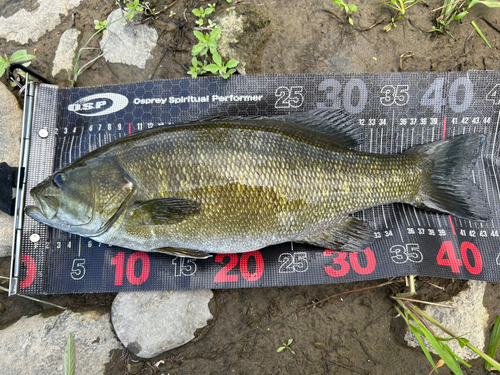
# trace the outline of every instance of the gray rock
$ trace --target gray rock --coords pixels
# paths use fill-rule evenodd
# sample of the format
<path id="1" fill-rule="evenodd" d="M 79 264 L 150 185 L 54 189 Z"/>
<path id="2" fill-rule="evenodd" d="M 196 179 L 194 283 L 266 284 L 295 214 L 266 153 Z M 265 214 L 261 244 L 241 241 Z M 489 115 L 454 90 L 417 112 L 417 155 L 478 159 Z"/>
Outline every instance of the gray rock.
<path id="1" fill-rule="evenodd" d="M 14 324 L 0 332 L 2 339 L 0 343 L 0 373 L 5 374 L 31 375 L 32 374 L 43 375 L 64 374 L 64 355 L 69 333 L 72 333 L 76 355 L 75 374 L 104 374 L 104 364 L 109 361 L 109 352 L 114 349 L 122 349 L 121 345 L 114 335 L 109 320 L 109 314 L 103 314 L 95 312 L 87 312 L 82 314 L 66 311 L 59 315 L 45 318 L 40 315 L 29 317 L 23 317 Z"/>
<path id="2" fill-rule="evenodd" d="M 16 98 L 5 85 L 0 84 L 0 103 L 3 103 L 0 107 L 0 162 L 6 162 L 12 167 L 17 167 L 19 162 L 19 153 L 21 133 L 22 111 Z M 11 252 L 13 229 L 13 217 L 12 217 L 0 211 L 0 257 L 10 256 Z"/>
<path id="3" fill-rule="evenodd" d="M 455 333 L 469 339 L 470 343 L 481 350 L 483 350 L 485 342 L 485 330 L 487 326 L 488 316 L 487 310 L 483 305 L 483 300 L 486 283 L 481 281 L 469 281 L 467 289 L 462 291 L 448 302 L 442 304 L 456 307 L 456 309 L 437 306 L 428 305 L 423 310 L 437 321 Z M 462 358 L 466 360 L 474 359 L 480 357 L 468 348 L 461 348 L 456 340 L 446 342 L 453 351 Z M 406 332 L 405 339 L 410 347 L 420 347 L 412 332 Z M 431 324 L 431 326 L 440 337 L 449 337 L 449 336 Z M 430 352 L 437 354 L 427 341 L 423 340 Z"/>
<path id="4" fill-rule="evenodd" d="M 156 30 L 145 25 L 135 24 L 129 22 L 123 23 L 121 20 L 108 27 L 107 33 L 103 35 L 100 45 L 103 51 L 105 60 L 112 63 L 121 63 L 131 65 L 135 65 L 144 70 L 147 60 L 152 58 L 151 51 L 156 47 L 158 36 Z M 119 8 L 110 14 L 107 19 L 110 24 L 121 17 L 123 13 Z"/>
<path id="5" fill-rule="evenodd" d="M 161 353 L 185 344 L 194 338 L 194 332 L 198 329 L 206 326 L 207 321 L 213 318 L 207 305 L 213 296 L 212 290 L 180 290 L 182 291 L 124 292 L 117 295 L 112 305 L 111 318 L 116 334 L 125 347 L 137 356 L 144 358 L 151 358 Z"/>
<path id="6" fill-rule="evenodd" d="M 80 31 L 73 29 L 67 29 L 62 35 L 60 39 L 59 44 L 55 53 L 55 57 L 53 61 L 52 76 L 56 76 L 61 70 L 72 71 L 73 69 L 73 59 L 75 55 L 75 51 L 78 45 L 78 38 Z"/>
<path id="7" fill-rule="evenodd" d="M 82 0 L 38 0 L 39 5 L 32 13 L 23 8 L 8 18 L 0 17 L 0 38 L 15 41 L 22 44 L 26 44 L 30 40 L 35 43 L 39 38 L 56 27 L 61 23 L 63 17 L 67 16 L 70 10 L 77 7 Z"/>
<path id="8" fill-rule="evenodd" d="M 258 66 L 262 64 L 262 46 L 268 39 L 271 34 L 270 28 L 265 27 L 271 22 L 256 12 L 254 7 L 241 4 L 236 7 L 228 7 L 225 12 L 220 13 L 216 12 L 214 19 L 215 24 L 221 28 L 221 37 L 218 42 L 218 50 L 224 61 L 232 59 L 238 60 L 239 64 L 235 69 L 241 74 L 246 74 L 246 67 Z"/>

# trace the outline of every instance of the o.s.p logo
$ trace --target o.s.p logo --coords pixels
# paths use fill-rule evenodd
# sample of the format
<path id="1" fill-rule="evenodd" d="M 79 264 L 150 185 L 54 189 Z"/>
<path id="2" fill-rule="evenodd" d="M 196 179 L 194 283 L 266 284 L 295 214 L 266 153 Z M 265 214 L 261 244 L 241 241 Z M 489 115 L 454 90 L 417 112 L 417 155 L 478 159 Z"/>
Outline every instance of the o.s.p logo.
<path id="1" fill-rule="evenodd" d="M 115 93 L 101 93 L 84 97 L 76 101 L 75 103 L 68 105 L 68 110 L 82 116 L 101 116 L 120 111 L 128 105 L 129 101 L 127 97 L 123 95 Z"/>

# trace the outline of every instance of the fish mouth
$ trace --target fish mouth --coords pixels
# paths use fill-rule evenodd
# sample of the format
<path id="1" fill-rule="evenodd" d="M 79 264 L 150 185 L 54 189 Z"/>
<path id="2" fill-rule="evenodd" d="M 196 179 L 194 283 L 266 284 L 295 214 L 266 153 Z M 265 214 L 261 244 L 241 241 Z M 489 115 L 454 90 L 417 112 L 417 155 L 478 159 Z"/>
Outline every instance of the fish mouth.
<path id="1" fill-rule="evenodd" d="M 35 219 L 39 219 L 41 218 L 45 220 L 52 220 L 56 215 L 59 207 L 59 203 L 56 197 L 50 196 L 44 196 L 40 197 L 37 193 L 32 191 L 31 194 L 37 204 L 36 206 L 27 206 L 25 209 L 26 214 L 31 217 Z"/>

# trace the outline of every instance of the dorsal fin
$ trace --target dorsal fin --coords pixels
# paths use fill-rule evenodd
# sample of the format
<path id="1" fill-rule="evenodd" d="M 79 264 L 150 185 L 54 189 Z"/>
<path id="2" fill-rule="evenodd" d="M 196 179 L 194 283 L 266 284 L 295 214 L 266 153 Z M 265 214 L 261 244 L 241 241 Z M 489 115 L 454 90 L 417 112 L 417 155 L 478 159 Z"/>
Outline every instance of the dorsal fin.
<path id="1" fill-rule="evenodd" d="M 347 148 L 352 148 L 360 143 L 362 135 L 362 129 L 358 124 L 355 117 L 343 110 L 327 108 L 323 108 L 314 110 L 272 117 L 273 119 L 295 124 L 324 134 L 333 137 L 340 146 Z"/>
<path id="2" fill-rule="evenodd" d="M 277 130 L 282 132 L 299 136 L 314 142 L 331 147 L 352 148 L 361 142 L 363 133 L 362 129 L 358 124 L 355 117 L 340 109 L 323 108 L 304 112 L 296 112 L 285 115 L 273 116 L 266 117 L 262 116 L 252 116 L 248 117 L 240 116 L 228 117 L 218 116 L 199 121 L 192 122 L 193 125 L 201 125 L 209 123 L 220 123 L 236 124 L 240 126 Z"/>

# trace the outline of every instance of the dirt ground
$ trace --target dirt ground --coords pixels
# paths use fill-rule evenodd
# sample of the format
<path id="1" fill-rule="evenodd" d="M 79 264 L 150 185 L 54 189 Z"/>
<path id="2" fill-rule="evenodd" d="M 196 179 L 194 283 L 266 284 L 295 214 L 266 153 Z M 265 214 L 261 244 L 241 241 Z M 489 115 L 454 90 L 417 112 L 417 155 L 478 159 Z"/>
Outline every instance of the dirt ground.
<path id="1" fill-rule="evenodd" d="M 210 306 L 215 319 L 192 342 L 147 361 L 135 359 L 128 351 L 115 351 L 106 367 L 106 374 L 382 374 L 428 374 L 432 369 L 421 350 L 409 348 L 402 341 L 403 329 L 390 296 L 405 289 L 402 283 L 358 292 L 332 300 L 313 309 L 297 310 L 313 301 L 338 293 L 379 284 L 388 280 L 332 285 L 214 291 L 215 297 Z M 225 1 L 216 1 L 216 14 L 231 6 L 240 7 L 242 12 L 251 15 L 246 32 L 236 47 L 248 55 L 246 71 L 250 74 L 330 73 L 474 70 L 500 70 L 499 51 L 500 10 L 476 5 L 461 23 L 456 22 L 449 28 L 453 37 L 428 33 L 434 24 L 435 14 L 431 10 L 443 4 L 436 0 L 423 1 L 408 10 L 408 14 L 387 34 L 383 29 L 394 14 L 379 0 L 353 0 L 359 9 L 353 16 L 354 26 L 349 25 L 340 9 L 328 0 L 313 1 L 287 0 L 236 0 L 230 5 Z M 101 59 L 79 77 L 78 86 L 92 86 L 158 79 L 186 77 L 191 59 L 191 48 L 196 42 L 192 31 L 196 20 L 190 10 L 208 3 L 192 0 L 178 0 L 171 9 L 176 15 L 170 19 L 167 11 L 155 19 L 145 20 L 146 24 L 157 29 L 160 41 L 145 69 L 118 64 L 111 64 Z M 73 14 L 69 14 L 58 27 L 34 43 L 24 46 L 0 40 L 2 55 L 27 47 L 29 54 L 35 50 L 37 58 L 31 66 L 34 70 L 60 86 L 69 86 L 66 74 L 51 77 L 52 61 L 61 33 L 74 26 L 81 31 L 80 46 L 94 33 L 94 20 L 103 20 L 117 6 L 113 0 L 86 0 Z M 8 298 L 4 292 L 0 296 L 0 330 L 23 316 L 41 312 L 54 313 L 53 309 L 18 297 Z M 464 289 L 464 281 L 419 278 L 420 298 L 432 301 L 444 300 Z M 76 309 L 108 309 L 113 299 L 113 294 L 46 296 L 47 300 Z M 500 288 L 495 284 L 487 284 L 484 304 L 490 313 L 490 325 L 500 313 Z M 35 0 L 12 1 L 8 0 L 0 15 L 10 15 L 19 9 L 37 6 Z M 471 369 L 464 369 L 465 374 L 486 374 L 482 361 L 475 360 Z M 471 20 L 476 21 L 493 48 L 488 47 L 470 25 Z M 288 349 L 278 354 L 277 349 L 287 339 L 293 339 L 294 356 Z M 0 275 L 9 275 L 9 262 L 5 258 L 0 264 Z M 171 1 L 151 0 L 151 8 L 161 9 Z M 84 55 L 82 63 L 92 58 L 95 51 Z M 444 287 L 445 292 L 425 282 L 430 281 Z M 164 362 L 157 369 L 152 366 L 160 360 Z M 449 374 L 445 368 L 440 374 Z"/>

